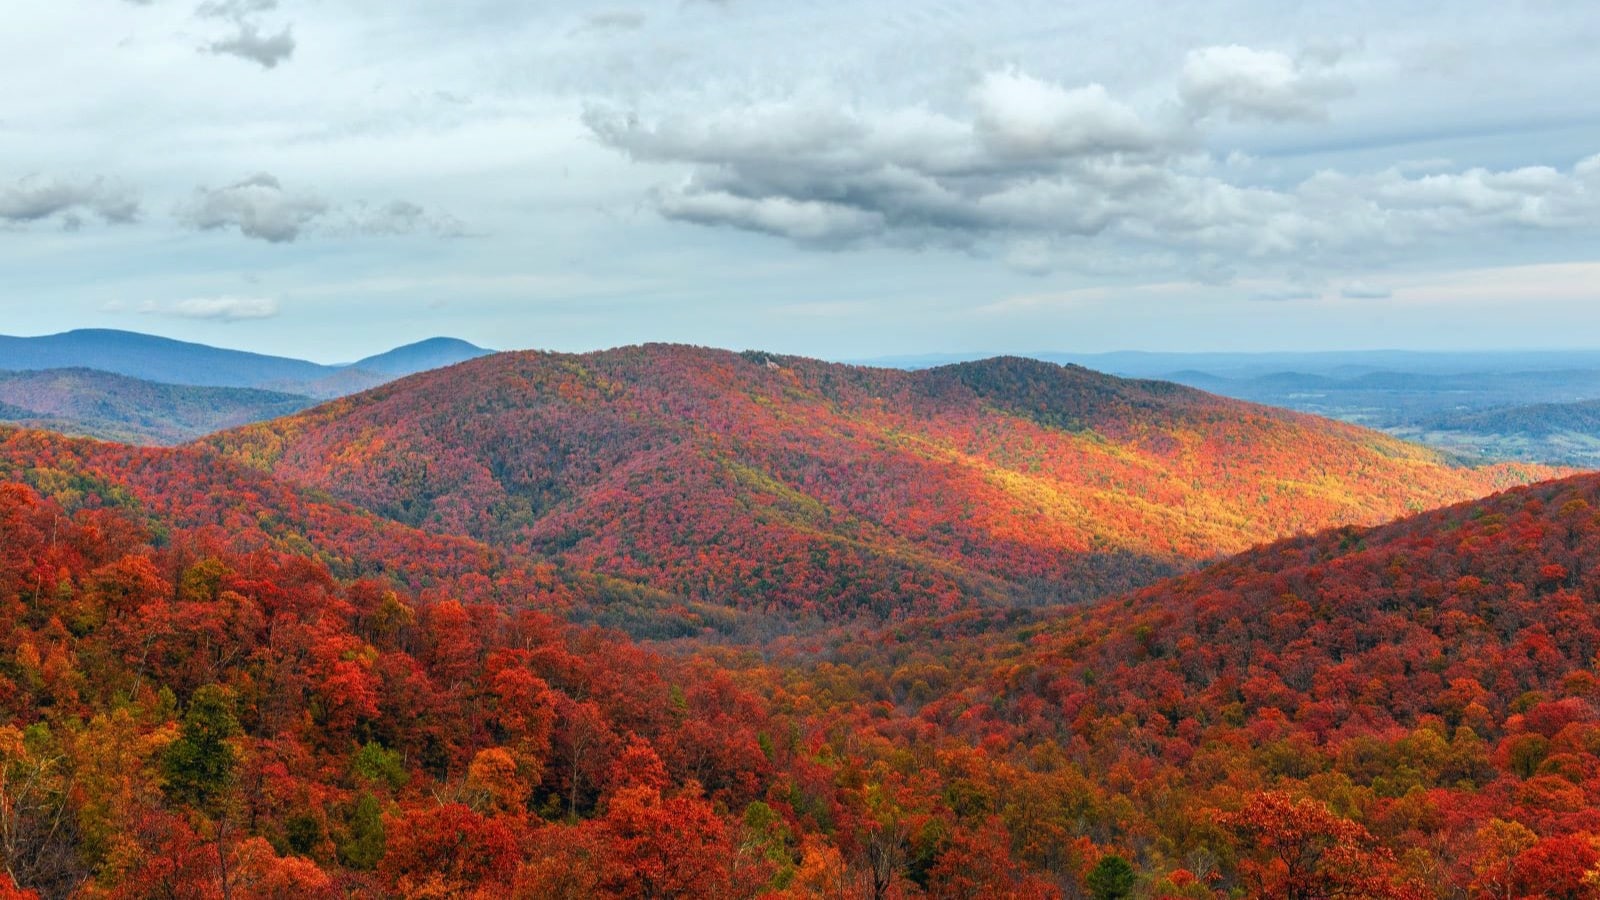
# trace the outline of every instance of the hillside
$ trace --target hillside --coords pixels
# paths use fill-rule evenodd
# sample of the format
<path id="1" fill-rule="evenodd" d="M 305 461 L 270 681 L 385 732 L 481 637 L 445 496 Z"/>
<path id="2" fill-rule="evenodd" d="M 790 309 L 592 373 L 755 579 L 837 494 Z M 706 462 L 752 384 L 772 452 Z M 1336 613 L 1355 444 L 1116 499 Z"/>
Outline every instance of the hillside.
<path id="1" fill-rule="evenodd" d="M 220 430 L 296 412 L 314 404 L 308 397 L 250 389 L 161 384 L 90 369 L 58 369 L 23 372 L 0 372 L 0 419 L 76 434 L 140 444 L 178 444 Z"/>
<path id="2" fill-rule="evenodd" d="M 1455 468 L 1435 453 L 1358 428 L 1224 399 L 1171 384 L 1123 380 L 1072 367 L 1006 357 L 915 372 L 855 367 L 763 354 L 652 345 L 579 356 L 539 353 L 503 354 L 424 374 L 291 417 L 218 435 L 207 444 L 239 460 L 409 524 L 554 557 L 576 568 L 606 572 L 695 600 L 826 615 L 950 610 L 976 602 L 1039 603 L 1091 597 L 1138 585 L 1261 541 L 1337 523 L 1370 524 L 1539 476 L 1539 468 Z"/>
<path id="3" fill-rule="evenodd" d="M 329 366 L 296 359 L 239 351 L 131 332 L 105 329 L 84 329 L 37 337 L 0 336 L 0 370 L 22 371 L 87 368 L 164 384 L 262 389 L 325 399 L 367 389 L 399 377 L 483 355 L 490 352 L 456 339 L 431 339 L 368 358 L 352 366 Z"/>
<path id="4" fill-rule="evenodd" d="M 845 756 L 860 771 L 889 771 L 903 801 L 895 813 L 908 825 L 907 856 L 917 856 L 916 822 L 950 804 L 970 821 L 998 816 L 1016 853 L 1040 869 L 1085 871 L 1106 845 L 1132 860 L 1151 896 L 1349 897 L 1593 897 L 1600 864 L 1600 569 L 1600 476 L 1582 476 L 1516 490 L 1368 530 L 1345 528 L 1279 542 L 1135 593 L 1078 609 L 962 616 L 914 623 L 830 648 L 802 647 L 749 677 L 767 680 L 778 712 L 827 721 L 836 737 L 821 753 Z"/>

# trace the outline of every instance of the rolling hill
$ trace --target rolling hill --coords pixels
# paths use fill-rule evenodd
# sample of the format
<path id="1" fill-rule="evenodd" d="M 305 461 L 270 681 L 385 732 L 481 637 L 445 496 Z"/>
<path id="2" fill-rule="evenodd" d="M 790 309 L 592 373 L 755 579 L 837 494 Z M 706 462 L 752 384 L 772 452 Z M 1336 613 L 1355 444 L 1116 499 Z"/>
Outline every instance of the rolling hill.
<path id="1" fill-rule="evenodd" d="M 417 527 L 475 538 L 643 583 L 692 600 L 831 617 L 864 613 L 880 617 L 959 608 L 975 603 L 1039 603 L 1093 597 L 1141 584 L 1265 540 L 1339 523 L 1370 524 L 1549 473 L 1533 467 L 1461 468 L 1432 452 L 1351 426 L 1232 401 L 1166 383 L 1133 381 L 1026 359 L 1004 358 L 913 372 L 847 366 L 769 355 L 652 344 L 580 356 L 542 353 L 502 354 L 407 379 L 294 416 L 217 435 L 206 444 L 238 460 Z"/>
<path id="2" fill-rule="evenodd" d="M 220 430 L 293 413 L 314 405 L 308 397 L 250 389 L 161 384 L 90 369 L 56 369 L 24 372 L 0 372 L 0 420 L 110 440 L 142 444 L 178 444 Z"/>

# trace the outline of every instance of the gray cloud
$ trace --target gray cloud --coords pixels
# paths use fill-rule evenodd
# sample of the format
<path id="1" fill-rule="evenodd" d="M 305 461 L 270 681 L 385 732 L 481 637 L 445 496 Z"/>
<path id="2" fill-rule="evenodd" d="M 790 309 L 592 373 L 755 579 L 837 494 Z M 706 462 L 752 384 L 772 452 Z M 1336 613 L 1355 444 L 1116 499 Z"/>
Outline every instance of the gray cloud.
<path id="1" fill-rule="evenodd" d="M 287 26 L 278 34 L 265 35 L 254 24 L 239 24 L 237 33 L 225 39 L 207 45 L 208 52 L 218 55 L 231 55 L 257 63 L 269 69 L 292 57 L 296 46 L 291 29 Z"/>
<path id="2" fill-rule="evenodd" d="M 277 0 L 211 0 L 196 8 L 197 17 L 226 21 L 233 29 L 233 34 L 210 43 L 204 49 L 212 54 L 236 56 L 270 69 L 291 58 L 296 48 L 291 26 L 285 25 L 282 30 L 275 33 L 266 32 L 256 17 L 277 9 Z"/>
<path id="3" fill-rule="evenodd" d="M 1259 119 L 1273 121 L 1326 119 L 1328 101 L 1349 92 L 1351 86 L 1330 67 L 1318 61 L 1297 60 L 1281 52 L 1257 50 L 1237 45 L 1206 47 L 1188 53 L 1179 82 L 1179 95 L 1192 114 L 1199 118 L 1219 114 L 1235 120 Z"/>
<path id="4" fill-rule="evenodd" d="M 8 186 L 0 186 L 0 221 L 16 224 L 25 224 L 55 218 L 71 230 L 80 227 L 85 215 L 93 215 L 108 223 L 121 224 L 134 221 L 139 217 L 140 203 L 136 196 L 128 189 L 108 183 L 100 178 L 79 182 L 65 181 L 37 176 L 27 176 Z"/>
<path id="5" fill-rule="evenodd" d="M 827 248 L 872 244 L 956 247 L 1000 254 L 1021 271 L 1041 271 L 1053 265 L 1045 253 L 1015 253 L 1016 246 L 1096 246 L 1103 255 L 1144 259 L 1166 255 L 1187 272 L 1195 260 L 1228 259 L 1233 268 L 1343 267 L 1440 238 L 1504 228 L 1571 229 L 1600 225 L 1600 156 L 1564 169 L 1541 167 L 1411 175 L 1399 167 L 1361 175 L 1324 171 L 1285 184 L 1250 179 L 1252 166 L 1199 148 L 1206 123 L 1220 115 L 1274 119 L 1315 118 L 1341 87 L 1321 62 L 1301 64 L 1282 54 L 1226 46 L 1190 55 L 1178 89 L 1184 105 L 1144 113 L 1095 84 L 1072 89 L 1009 70 L 978 78 L 961 113 L 917 106 L 870 110 L 839 103 L 784 101 L 652 118 L 617 108 L 591 107 L 584 120 L 596 138 L 638 161 L 675 165 L 688 173 L 649 197 L 657 212 L 669 219 L 753 231 Z"/>
<path id="6" fill-rule="evenodd" d="M 584 19 L 583 30 L 600 31 L 633 31 L 643 27 L 646 21 L 645 14 L 634 10 L 611 10 L 589 14 Z"/>
<path id="7" fill-rule="evenodd" d="M 329 204 L 315 195 L 288 193 L 274 176 L 262 173 L 220 189 L 197 188 L 191 202 L 177 209 L 177 218 L 186 225 L 203 231 L 237 226 L 241 234 L 275 243 L 292 242 L 310 225 L 329 211 Z"/>
<path id="8" fill-rule="evenodd" d="M 464 237 L 469 233 L 464 223 L 447 213 L 429 210 L 410 201 L 396 200 L 382 205 L 360 201 L 336 205 L 314 194 L 287 190 L 275 176 L 263 172 L 221 189 L 197 188 L 189 202 L 176 209 L 176 217 L 183 225 L 203 231 L 236 227 L 242 235 L 274 243 L 289 243 L 314 230 L 323 235 L 362 236 L 431 235 L 437 237 Z"/>

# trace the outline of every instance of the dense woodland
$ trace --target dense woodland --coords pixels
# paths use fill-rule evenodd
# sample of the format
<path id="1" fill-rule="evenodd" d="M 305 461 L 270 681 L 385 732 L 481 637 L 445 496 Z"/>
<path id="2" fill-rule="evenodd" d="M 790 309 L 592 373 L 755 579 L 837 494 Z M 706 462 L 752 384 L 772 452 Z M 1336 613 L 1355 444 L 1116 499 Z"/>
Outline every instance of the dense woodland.
<path id="1" fill-rule="evenodd" d="M 1157 584 L 1155 568 L 1118 570 L 1137 589 L 1070 606 L 1046 602 L 1118 583 L 1067 586 L 1077 526 L 1121 504 L 1116 550 L 1132 548 L 1166 522 L 1139 497 L 1192 506 L 1162 565 L 1176 569 L 1261 538 L 1474 492 L 1538 470 L 1470 471 L 1366 432 L 1166 387 L 1008 361 L 910 375 L 717 353 L 629 382 L 596 368 L 655 364 L 649 348 L 582 365 L 560 356 L 481 360 L 458 409 L 402 421 L 393 403 L 438 412 L 433 374 L 219 441 L 215 449 L 151 450 L 0 428 L 0 897 L 817 898 L 1600 898 L 1600 475 L 1542 483 L 1367 530 L 1348 526 L 1281 541 Z M 654 609 L 696 624 L 655 645 L 591 623 L 618 609 Z M 541 522 L 564 515 L 562 527 L 661 539 L 663 546 L 549 545 Z M 429 457 L 457 425 L 466 482 L 488 492 L 438 491 Z M 716 629 L 718 611 L 783 624 L 758 648 Z M 858 579 L 885 593 L 884 616 L 859 616 Z M 578 515 L 612 491 L 608 514 L 663 517 L 661 525 Z M 568 371 L 573 381 L 522 385 L 528 367 Z M 473 467 L 491 451 L 509 454 L 489 481 Z M 544 459 L 543 481 L 510 473 Z M 851 533 L 861 554 L 828 556 Z M 629 507 L 627 490 L 667 484 Z M 383 491 L 415 490 L 415 510 Z"/>

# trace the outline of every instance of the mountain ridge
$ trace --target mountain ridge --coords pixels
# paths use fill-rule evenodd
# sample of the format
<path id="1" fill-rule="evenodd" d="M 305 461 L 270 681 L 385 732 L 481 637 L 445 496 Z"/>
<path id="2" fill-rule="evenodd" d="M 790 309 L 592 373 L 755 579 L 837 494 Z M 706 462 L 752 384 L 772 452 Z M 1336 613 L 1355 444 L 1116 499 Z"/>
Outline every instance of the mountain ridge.
<path id="1" fill-rule="evenodd" d="M 1168 383 L 1136 381 L 1014 356 L 917 372 L 849 366 L 762 352 L 651 344 L 585 354 L 507 353 L 404 379 L 293 416 L 208 437 L 203 443 L 232 457 L 413 525 L 555 556 L 583 569 L 610 571 L 686 597 L 789 609 L 868 609 L 880 616 L 902 614 L 896 596 L 923 610 L 955 607 L 979 598 L 1002 602 L 1080 599 L 1130 587 L 1285 533 L 1341 522 L 1367 523 L 1552 472 L 1538 467 L 1460 468 L 1433 452 L 1348 425 L 1234 401 Z"/>

